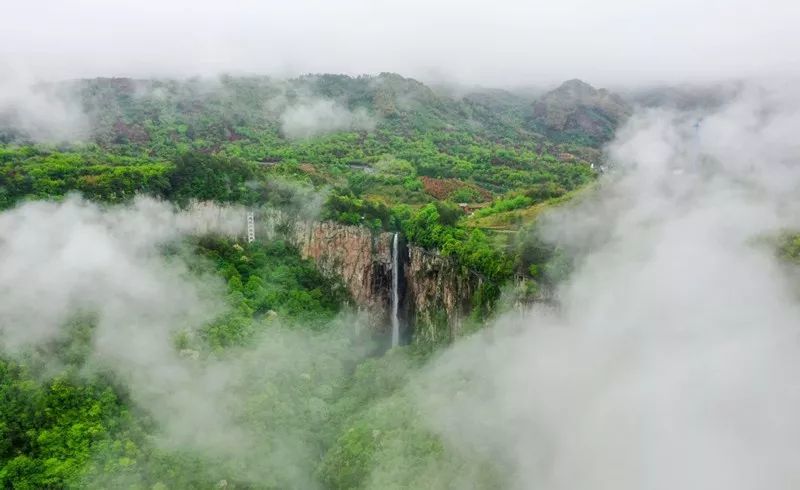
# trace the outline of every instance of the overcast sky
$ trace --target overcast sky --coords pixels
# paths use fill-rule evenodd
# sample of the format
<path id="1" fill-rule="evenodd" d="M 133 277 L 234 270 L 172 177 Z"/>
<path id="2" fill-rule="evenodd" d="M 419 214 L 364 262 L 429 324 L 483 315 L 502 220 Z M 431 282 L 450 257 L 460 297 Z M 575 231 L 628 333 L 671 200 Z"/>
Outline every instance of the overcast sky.
<path id="1" fill-rule="evenodd" d="M 84 76 L 182 76 L 227 71 L 287 75 L 309 72 L 370 73 L 392 71 L 422 79 L 504 86 L 553 82 L 576 77 L 598 84 L 611 84 L 662 81 L 673 82 L 800 73 L 800 0 L 493 0 L 489 1 L 449 0 L 0 0 L 3 22 L 0 31 L 0 77 L 65 78 Z"/>

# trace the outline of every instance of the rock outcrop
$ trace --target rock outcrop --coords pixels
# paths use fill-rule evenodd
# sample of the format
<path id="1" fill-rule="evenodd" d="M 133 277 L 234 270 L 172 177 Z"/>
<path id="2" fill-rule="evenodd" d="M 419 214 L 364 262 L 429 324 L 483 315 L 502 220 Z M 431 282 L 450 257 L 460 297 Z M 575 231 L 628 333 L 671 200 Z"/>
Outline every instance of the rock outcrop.
<path id="1" fill-rule="evenodd" d="M 470 314 L 473 297 L 480 284 L 480 278 L 462 268 L 454 259 L 437 254 L 415 246 L 409 246 L 406 266 L 404 272 L 406 283 L 407 312 L 409 320 L 414 327 L 414 336 L 416 341 L 432 344 L 436 344 L 451 341 L 463 333 L 463 319 Z"/>
<path id="2" fill-rule="evenodd" d="M 392 286 L 392 268 L 397 264 L 400 270 L 398 285 L 401 342 L 447 343 L 463 333 L 463 320 L 470 313 L 473 296 L 480 285 L 480 278 L 460 267 L 454 259 L 414 246 L 400 243 L 397 263 L 392 255 L 393 233 L 375 233 L 363 227 L 349 226 L 328 222 L 295 221 L 288 224 L 284 216 L 263 216 L 267 235 L 280 233 L 296 246 L 304 258 L 312 259 L 324 276 L 339 278 L 348 291 L 356 307 L 368 313 L 374 332 L 389 336 Z"/>
<path id="3" fill-rule="evenodd" d="M 357 307 L 370 313 L 374 322 L 382 331 L 387 325 L 387 313 L 390 303 L 392 266 L 393 262 L 391 245 L 392 233 L 374 233 L 363 227 L 347 226 L 329 222 L 296 222 L 288 239 L 299 249 L 302 257 L 313 260 L 324 276 L 340 278 Z"/>
<path id="4" fill-rule="evenodd" d="M 557 140 L 573 140 L 586 144 L 598 145 L 611 139 L 616 129 L 631 113 L 631 108 L 621 97 L 604 89 L 597 89 L 582 81 L 576 79 L 565 82 L 556 89 L 545 94 L 533 106 L 532 120 L 536 129 Z"/>

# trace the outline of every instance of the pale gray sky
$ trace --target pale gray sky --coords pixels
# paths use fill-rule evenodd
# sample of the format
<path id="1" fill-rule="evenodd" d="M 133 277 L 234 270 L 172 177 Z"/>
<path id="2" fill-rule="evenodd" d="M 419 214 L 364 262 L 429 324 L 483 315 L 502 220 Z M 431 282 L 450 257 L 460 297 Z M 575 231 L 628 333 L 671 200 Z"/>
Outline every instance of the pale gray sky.
<path id="1" fill-rule="evenodd" d="M 222 0 L 2 0 L 3 27 L 0 31 L 0 76 L 23 78 L 128 75 L 134 76 L 210 74 L 227 71 L 291 75 L 304 72 L 374 73 L 388 70 L 424 79 L 502 85 L 550 82 L 577 77 L 599 84 L 697 80 L 800 73 L 800 0 L 495 0 L 491 1 L 451 0 Z"/>

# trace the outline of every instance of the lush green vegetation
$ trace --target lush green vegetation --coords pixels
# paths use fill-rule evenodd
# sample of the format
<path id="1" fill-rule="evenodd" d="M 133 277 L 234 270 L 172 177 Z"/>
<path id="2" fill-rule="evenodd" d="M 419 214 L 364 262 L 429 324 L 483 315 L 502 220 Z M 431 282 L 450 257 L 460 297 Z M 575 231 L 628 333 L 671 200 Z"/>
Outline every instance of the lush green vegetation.
<path id="1" fill-rule="evenodd" d="M 491 206 L 477 210 L 473 215 L 475 218 L 480 218 L 503 212 L 521 208 L 528 206 L 533 202 L 531 198 L 523 195 L 519 195 L 506 199 L 501 199 L 493 202 Z"/>
<path id="2" fill-rule="evenodd" d="M 597 159 L 594 149 L 566 144 L 556 145 L 526 128 L 524 114 L 531 101 L 508 94 L 502 102 L 479 94 L 455 99 L 436 93 L 418 82 L 387 73 L 378 77 L 311 76 L 284 82 L 261 78 L 223 78 L 219 80 L 161 81 L 137 81 L 125 79 L 99 79 L 75 82 L 70 92 L 85 108 L 90 129 L 82 143 L 64 142 L 57 148 L 45 148 L 6 128 L 0 128 L 0 142 L 7 142 L 0 155 L 3 167 L 0 191 L 5 207 L 21 196 L 46 197 L 76 189 L 101 199 L 125 199 L 133 190 L 168 194 L 173 197 L 247 198 L 240 184 L 259 175 L 281 175 L 336 188 L 359 198 L 381 198 L 391 203 L 422 204 L 435 198 L 424 193 L 419 177 L 454 179 L 490 193 L 501 193 L 552 184 L 567 190 L 583 185 L 593 177 L 588 163 Z M 375 123 L 369 131 L 344 127 L 309 139 L 287 139 L 282 117 L 289 108 L 319 100 L 332 100 L 345 111 L 364 110 Z M 187 155 L 226 182 L 214 181 L 214 189 L 192 188 L 179 166 Z M 479 194 L 466 192 L 451 197 L 454 201 L 475 199 Z M 176 165 L 169 186 L 163 177 L 166 166 Z M 194 152 L 217 157 L 203 162 Z M 218 161 L 232 168 L 218 169 Z M 175 190 L 176 178 L 183 187 Z"/>
<path id="3" fill-rule="evenodd" d="M 75 191 L 97 200 L 119 202 L 143 192 L 181 203 L 194 199 L 262 205 L 286 205 L 279 182 L 295 182 L 311 188 L 328 190 L 328 198 L 321 210 L 321 218 L 378 230 L 403 231 L 410 242 L 437 250 L 462 262 L 465 269 L 488 279 L 488 286 L 477 303 L 486 306 L 497 298 L 501 286 L 511 277 L 509 259 L 490 234 L 516 216 L 509 213 L 562 195 L 589 183 L 595 174 L 588 163 L 598 159 L 595 150 L 568 143 L 556 144 L 529 129 L 530 100 L 507 93 L 474 93 L 458 99 L 439 94 L 419 83 L 389 73 L 377 77 L 307 76 L 286 82 L 257 77 L 183 81 L 139 81 L 124 79 L 99 79 L 76 82 L 70 89 L 86 110 L 91 128 L 83 143 L 67 142 L 57 147 L 34 144 L 6 130 L 7 145 L 0 147 L 0 209 L 24 199 L 53 198 Z M 320 100 L 333 101 L 343 111 L 363 111 L 375 124 L 361 129 L 344 127 L 309 138 L 288 139 L 284 116 L 293 106 L 306 106 Z M 446 203 L 484 203 L 467 224 L 458 209 Z M 485 227 L 479 218 L 493 218 Z"/>
<path id="4" fill-rule="evenodd" d="M 208 472 L 200 471 L 194 459 L 167 452 L 163 454 L 146 435 L 154 428 L 147 414 L 139 413 L 131 406 L 123 386 L 108 371 L 85 376 L 94 321 L 91 317 L 75 319 L 63 340 L 46 352 L 30 352 L 20 357 L 8 357 L 0 361 L 0 429 L 3 443 L 0 447 L 0 483 L 3 487 L 26 488 L 58 488 L 99 478 L 128 477 L 135 473 L 142 481 L 135 488 L 148 488 L 159 481 L 171 488 L 185 488 L 199 484 L 210 484 Z M 197 339 L 176 338 L 176 348 L 195 349 L 204 356 L 222 349 L 253 344 L 271 323 L 280 322 L 282 328 L 325 329 L 339 310 L 343 293 L 336 285 L 321 277 L 312 264 L 301 260 L 293 249 L 280 242 L 244 247 L 218 239 L 204 239 L 193 245 L 196 254 L 206 259 L 198 270 L 211 268 L 228 281 L 228 312 L 204 327 Z M 60 363 L 66 367 L 52 378 L 47 372 L 48 367 Z"/>
<path id="5" fill-rule="evenodd" d="M 28 146 L 8 146 L 0 148 L 0 208 L 9 207 L 22 198 L 39 199 L 50 199 L 77 191 L 91 199 L 113 202 L 120 202 L 128 199 L 138 192 L 160 195 L 165 194 L 171 186 L 168 173 L 173 166 L 162 160 L 121 156 L 106 152 L 95 146 L 84 147 L 79 151 L 68 151 L 64 152 L 49 148 Z"/>
<path id="6" fill-rule="evenodd" d="M 92 317 L 76 318 L 63 340 L 47 349 L 0 360 L 0 419 L 0 485 L 6 488 L 210 488 L 223 482 L 230 488 L 386 488 L 432 484 L 442 487 L 465 471 L 485 480 L 485 488 L 492 488 L 499 481 L 488 466 L 476 468 L 473 463 L 446 451 L 440 440 L 425 428 L 405 386 L 426 357 L 411 347 L 396 349 L 381 357 L 362 357 L 371 350 L 370 345 L 338 328 L 335 319 L 343 294 L 337 285 L 320 277 L 311 263 L 300 260 L 295 251 L 283 243 L 245 246 L 221 239 L 206 238 L 189 243 L 194 255 L 204 258 L 193 267 L 198 274 L 212 270 L 227 281 L 229 310 L 202 329 L 198 337 L 175 337 L 175 348 L 188 353 L 187 362 L 212 363 L 219 358 L 242 371 L 243 391 L 238 391 L 237 425 L 257 436 L 251 445 L 241 442 L 245 451 L 216 452 L 160 444 L 158 419 L 136 405 L 115 372 L 91 367 Z M 55 363 L 64 367 L 54 376 L 48 372 Z M 297 444 L 289 454 L 283 444 Z M 300 328 L 302 336 L 291 335 Z"/>
<path id="7" fill-rule="evenodd" d="M 780 257 L 791 262 L 800 263 L 800 235 L 793 233 L 785 233 L 777 239 L 777 249 Z"/>
<path id="8" fill-rule="evenodd" d="M 529 116 L 531 100 L 505 92 L 477 93 L 454 99 L 418 83 L 389 73 L 376 77 L 308 76 L 286 82 L 257 77 L 189 81 L 106 79 L 79 81 L 66 88 L 84 109 L 89 129 L 80 141 L 37 143 L 16 127 L 0 123 L 0 210 L 34 199 L 59 199 L 73 191 L 104 203 L 122 203 L 143 192 L 183 205 L 193 199 L 300 210 L 311 216 L 379 230 L 401 231 L 408 241 L 452 258 L 467 279 L 481 278 L 473 303 L 478 320 L 489 314 L 511 278 L 524 278 L 527 296 L 534 297 L 570 271 L 567 257 L 524 232 L 503 240 L 481 219 L 496 219 L 564 199 L 593 180 L 597 149 L 574 144 L 578 137 L 558 143 L 533 131 Z M 164 252 L 189 263 L 194 274 L 215 274 L 226 286 L 224 312 L 195 332 L 176 334 L 173 348 L 191 364 L 235 366 L 239 377 L 230 411 L 236 426 L 253 437 L 240 448 L 220 450 L 163 444 L 163 419 L 137 402 L 125 380 L 92 359 L 93 316 L 68 319 L 64 338 L 45 348 L 5 354 L 0 359 L 0 485 L 4 488 L 347 488 L 459 488 L 468 483 L 475 488 L 501 488 L 503 478 L 486 463 L 455 453 L 429 431 L 406 386 L 435 346 L 415 344 L 375 356 L 381 350 L 354 332 L 343 286 L 322 276 L 287 243 L 245 244 L 217 237 L 196 237 Z M 321 99 L 341 112 L 369 120 L 323 130 L 302 128 L 309 137 L 293 138 L 285 116 L 294 106 L 313 107 Z M 483 206 L 470 218 L 458 204 Z"/>

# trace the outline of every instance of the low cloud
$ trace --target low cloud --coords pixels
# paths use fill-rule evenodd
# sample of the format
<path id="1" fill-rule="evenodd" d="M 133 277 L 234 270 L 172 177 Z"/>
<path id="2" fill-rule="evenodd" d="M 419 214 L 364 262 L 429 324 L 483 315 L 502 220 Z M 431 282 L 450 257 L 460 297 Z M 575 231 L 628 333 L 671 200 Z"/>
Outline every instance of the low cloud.
<path id="1" fill-rule="evenodd" d="M 0 128 L 8 128 L 20 133 L 19 136 L 37 141 L 51 143 L 82 140 L 88 137 L 90 125 L 89 117 L 82 109 L 76 84 L 70 82 L 58 83 L 42 83 L 27 79 L 10 76 L 6 78 L 0 78 Z M 3 136 L 0 130 L 0 139 Z"/>
<path id="2" fill-rule="evenodd" d="M 165 261 L 156 247 L 191 233 L 234 233 L 244 227 L 244 213 L 197 203 L 189 211 L 175 212 L 170 204 L 148 198 L 139 197 L 129 206 L 106 209 L 73 196 L 62 202 L 30 202 L 0 215 L 0 289 L 4 298 L 0 305 L 0 329 L 5 343 L 12 347 L 42 342 L 58 336 L 64 319 L 85 309 L 102 311 L 100 327 L 119 328 L 126 324 L 135 329 L 146 325 L 165 337 L 177 327 L 198 322 L 213 312 L 209 296 L 215 290 L 202 287 L 188 278 L 185 266 L 178 262 Z"/>
<path id="3" fill-rule="evenodd" d="M 326 429 L 333 389 L 345 378 L 347 367 L 365 355 L 368 346 L 352 342 L 353 327 L 363 319 L 343 313 L 322 333 L 283 327 L 279 318 L 256 320 L 252 327 L 257 333 L 251 346 L 212 353 L 197 349 L 202 328 L 231 314 L 224 300 L 227 290 L 219 275 L 199 272 L 214 267 L 181 248 L 183 237 L 212 234 L 234 237 L 244 235 L 245 209 L 196 202 L 182 211 L 163 201 L 140 197 L 125 206 L 103 206 L 72 196 L 61 202 L 30 202 L 0 214 L 0 353 L 12 357 L 33 351 L 44 353 L 51 372 L 58 372 L 59 352 L 48 351 L 69 338 L 71 321 L 88 317 L 94 325 L 83 373 L 108 372 L 130 398 L 135 408 L 144 410 L 157 425 L 150 435 L 162 448 L 179 450 L 183 455 L 202 457 L 211 477 L 283 488 L 318 488 L 313 469 L 319 460 L 318 433 Z M 93 487 L 137 486 L 140 475 L 130 474 L 94 475 L 102 481 L 84 482 Z M 176 337 L 187 339 L 190 347 L 176 349 Z"/>
<path id="4" fill-rule="evenodd" d="M 142 81 L 129 79 L 83 80 L 44 82 L 12 75 L 0 79 L 0 140 L 22 141 L 31 140 L 40 143 L 82 142 L 92 140 L 99 129 L 104 130 L 116 121 L 119 100 L 110 101 L 106 99 L 111 93 L 124 98 L 131 94 L 136 104 L 147 106 L 151 104 L 162 107 L 168 119 L 172 117 L 171 111 L 185 103 L 202 101 L 212 106 L 218 98 L 233 104 L 229 110 L 231 114 L 253 110 L 240 104 L 242 93 L 224 83 L 224 79 L 217 76 Z M 378 120 L 364 107 L 349 108 L 345 101 L 322 97 L 302 85 L 302 81 L 296 81 L 264 78 L 251 104 L 263 103 L 263 117 L 247 123 L 260 126 L 274 122 L 287 139 L 300 140 L 342 131 L 372 131 Z M 91 95 L 83 94 L 89 87 Z M 99 113 L 100 108 L 111 113 Z"/>
<path id="5" fill-rule="evenodd" d="M 212 0 L 135 1 L 67 0 L 11 2 L 3 12 L 9 27 L 0 32 L 0 65 L 18 64 L 49 78 L 100 76 L 190 76 L 226 72 L 267 73 L 285 75 L 328 72 L 358 74 L 391 71 L 418 78 L 509 86 L 537 82 L 553 83 L 577 77 L 605 85 L 646 81 L 710 80 L 743 76 L 771 76 L 779 72 L 800 73 L 800 57 L 791 47 L 800 44 L 796 26 L 800 10 L 795 0 L 729 0 L 698 5 L 686 0 L 652 0 L 648 2 L 567 0 L 557 4 L 511 0 L 492 2 L 441 0 L 434 2 L 418 0 L 405 1 L 402 9 L 392 2 L 345 0 L 337 2 L 307 1 L 288 4 L 273 1 L 231 0 L 224 7 Z"/>
<path id="6" fill-rule="evenodd" d="M 302 99 L 286 107 L 280 116 L 281 130 L 284 135 L 291 139 L 304 139 L 340 131 L 369 131 L 375 128 L 376 122 L 364 108 L 357 108 L 352 111 L 333 100 L 321 98 Z"/>
<path id="7" fill-rule="evenodd" d="M 632 118 L 608 150 L 617 167 L 594 194 L 551 217 L 544 227 L 547 238 L 571 250 L 578 263 L 574 274 L 559 292 L 559 308 L 542 308 L 502 318 L 493 328 L 449 350 L 427 371 L 416 393 L 434 428 L 453 449 L 494 462 L 506 474 L 511 488 L 593 489 L 791 489 L 799 486 L 800 427 L 796 415 L 800 408 L 800 347 L 797 340 L 800 313 L 794 268 L 781 262 L 763 239 L 800 224 L 796 195 L 800 181 L 800 155 L 792 129 L 800 125 L 800 107 L 795 91 L 776 86 L 751 88 L 717 111 L 701 114 L 648 109 Z"/>

